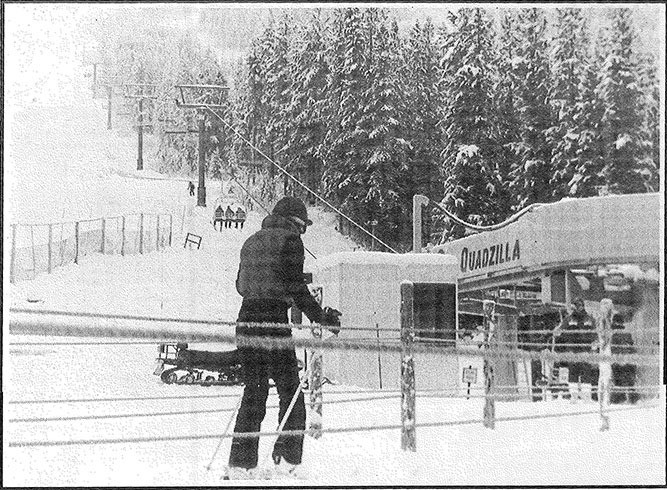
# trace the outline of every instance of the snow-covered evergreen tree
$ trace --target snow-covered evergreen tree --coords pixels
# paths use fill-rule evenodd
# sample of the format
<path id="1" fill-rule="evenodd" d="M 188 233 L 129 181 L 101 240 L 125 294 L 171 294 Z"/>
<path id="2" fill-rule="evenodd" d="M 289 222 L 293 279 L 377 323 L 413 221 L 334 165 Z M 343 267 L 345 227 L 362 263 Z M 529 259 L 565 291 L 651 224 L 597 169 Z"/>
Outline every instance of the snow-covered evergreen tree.
<path id="1" fill-rule="evenodd" d="M 554 125 L 546 131 L 548 144 L 553 150 L 551 157 L 551 171 L 550 188 L 553 198 L 559 199 L 570 194 L 572 180 L 578 166 L 578 143 L 582 130 L 577 123 L 581 118 L 579 112 L 582 108 L 580 88 L 590 61 L 587 52 L 589 38 L 585 19 L 580 8 L 557 9 L 556 31 L 552 43 L 552 89 L 550 99 L 554 113 Z"/>
<path id="2" fill-rule="evenodd" d="M 642 166 L 651 173 L 645 177 L 645 183 L 647 190 L 657 192 L 660 187 L 659 173 L 661 148 L 660 141 L 660 93 L 659 80 L 657 72 L 657 62 L 655 56 L 650 53 L 644 53 L 639 56 L 639 64 L 640 84 L 642 92 L 642 113 L 643 123 L 641 135 L 644 142 L 644 162 Z"/>
<path id="3" fill-rule="evenodd" d="M 517 44 L 513 69 L 515 101 L 520 123 L 520 141 L 513 146 L 519 158 L 518 163 L 511 171 L 511 187 L 519 208 L 537 202 L 548 202 L 554 199 L 550 190 L 551 167 L 551 149 L 547 139 L 547 130 L 553 125 L 552 111 L 549 103 L 550 83 L 550 68 L 547 50 L 546 19 L 543 11 L 535 8 L 517 10 L 513 16 L 515 23 Z"/>
<path id="4" fill-rule="evenodd" d="M 498 199 L 499 187 L 503 185 L 503 179 L 498 170 L 498 156 L 503 152 L 497 137 L 497 126 L 495 117 L 493 88 L 496 77 L 496 67 L 494 63 L 493 34 L 491 21 L 483 9 L 462 9 L 449 15 L 454 31 L 444 37 L 444 54 L 440 62 L 442 73 L 441 85 L 444 104 L 441 126 L 444 134 L 445 147 L 441 155 L 445 180 L 443 203 L 461 218 L 476 224 L 487 224 L 495 221 L 504 214 L 507 203 Z M 447 234 L 450 238 L 463 236 L 464 228 L 454 224 Z"/>
<path id="5" fill-rule="evenodd" d="M 403 49 L 404 68 L 401 76 L 404 81 L 406 101 L 405 110 L 408 126 L 407 138 L 411 145 L 408 158 L 411 171 L 405 176 L 409 180 L 408 195 L 423 194 L 436 201 L 442 200 L 444 190 L 440 181 L 439 163 L 442 144 L 442 135 L 438 125 L 440 120 L 441 100 L 439 89 L 440 76 L 438 62 L 440 55 L 434 26 L 429 17 L 422 26 L 418 21 L 411 29 Z M 431 213 L 427 212 L 423 215 L 423 235 L 430 239 L 432 225 Z"/>
<path id="6" fill-rule="evenodd" d="M 355 206 L 354 199 L 348 196 L 358 196 L 366 186 L 363 176 L 359 175 L 355 153 L 357 133 L 356 129 L 360 111 L 364 104 L 362 96 L 367 86 L 364 28 L 362 11 L 358 8 L 335 10 L 333 22 L 333 41 L 329 50 L 330 73 L 327 86 L 325 138 L 320 151 L 325 163 L 323 182 L 327 195 L 335 201 L 346 212 L 351 212 Z"/>
<path id="7" fill-rule="evenodd" d="M 579 97 L 574 115 L 574 123 L 578 132 L 576 143 L 576 165 L 574 169 L 574 174 L 568 183 L 569 195 L 577 197 L 589 197 L 598 195 L 604 184 L 603 170 L 604 166 L 604 155 L 601 129 L 604 110 L 604 105 L 597 92 L 600 76 L 600 64 L 599 55 L 589 57 L 589 62 L 585 65 L 579 87 Z"/>
<path id="8" fill-rule="evenodd" d="M 646 191 L 645 181 L 651 178 L 651 171 L 643 157 L 641 131 L 643 122 L 641 116 L 641 91 L 639 85 L 636 59 L 633 52 L 635 35 L 632 24 L 630 10 L 626 8 L 613 8 L 608 40 L 608 50 L 602 70 L 602 78 L 598 89 L 605 106 L 602 133 L 605 166 L 603 172 L 607 189 L 613 193 L 633 193 Z"/>
<path id="9" fill-rule="evenodd" d="M 295 43 L 292 66 L 291 81 L 291 100 L 286 116 L 291 128 L 288 137 L 285 152 L 291 160 L 291 167 L 299 178 L 315 191 L 319 191 L 323 170 L 323 165 L 320 153 L 325 131 L 324 109 L 329 71 L 326 55 L 329 25 L 319 9 L 313 13 L 306 26 L 298 31 L 299 38 Z M 296 189 L 305 198 L 312 199 L 311 195 Z"/>

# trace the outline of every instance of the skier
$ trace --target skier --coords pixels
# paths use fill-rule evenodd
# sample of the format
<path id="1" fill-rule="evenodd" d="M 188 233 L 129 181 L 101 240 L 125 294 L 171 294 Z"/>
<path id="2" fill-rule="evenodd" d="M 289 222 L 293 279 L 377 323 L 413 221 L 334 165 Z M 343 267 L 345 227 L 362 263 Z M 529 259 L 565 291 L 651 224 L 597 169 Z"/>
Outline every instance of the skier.
<path id="1" fill-rule="evenodd" d="M 243 298 L 237 321 L 288 324 L 288 310 L 292 301 L 311 321 L 333 327 L 340 325 L 337 315 L 325 307 L 324 311 L 310 293 L 303 278 L 304 249 L 301 236 L 312 222 L 308 219 L 306 207 L 298 198 L 284 197 L 275 206 L 272 213 L 263 220 L 260 230 L 247 239 L 242 247 L 236 289 Z M 234 432 L 259 432 L 265 414 L 270 378 L 274 380 L 279 397 L 279 420 L 284 417 L 294 395 L 299 391 L 296 402 L 284 426 L 284 430 L 304 430 L 306 414 L 303 395 L 300 391 L 299 371 L 295 350 L 291 348 L 272 349 L 259 347 L 253 342 L 265 337 L 291 338 L 291 329 L 279 327 L 257 327 L 238 325 L 236 329 L 238 353 L 242 367 L 242 378 L 245 386 Z M 227 479 L 252 479 L 258 462 L 258 437 L 232 439 Z M 279 436 L 271 453 L 279 471 L 287 470 L 291 474 L 302 459 L 303 435 Z M 338 329 L 330 328 L 336 334 Z"/>
<path id="2" fill-rule="evenodd" d="M 238 206 L 235 215 L 235 228 L 238 228 L 240 223 L 240 228 L 243 229 L 244 222 L 246 217 L 246 213 L 245 212 L 241 206 Z"/>
<path id="3" fill-rule="evenodd" d="M 231 224 L 235 214 L 230 205 L 228 205 L 225 211 L 225 228 L 231 228 Z"/>
<path id="4" fill-rule="evenodd" d="M 188 187 L 190 197 L 195 195 L 195 187 L 191 180 L 190 182 L 189 180 Z"/>

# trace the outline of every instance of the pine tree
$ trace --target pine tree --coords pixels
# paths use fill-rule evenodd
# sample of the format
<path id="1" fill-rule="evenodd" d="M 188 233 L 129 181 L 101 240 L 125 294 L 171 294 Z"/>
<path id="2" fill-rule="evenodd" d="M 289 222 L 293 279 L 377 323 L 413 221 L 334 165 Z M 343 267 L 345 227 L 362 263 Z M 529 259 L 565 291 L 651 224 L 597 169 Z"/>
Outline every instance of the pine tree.
<path id="1" fill-rule="evenodd" d="M 368 9 L 365 14 L 368 42 L 370 83 L 364 95 L 365 104 L 358 125 L 363 134 L 359 153 L 362 158 L 362 170 L 368 177 L 368 190 L 361 200 L 368 217 L 367 222 L 378 221 L 376 233 L 383 239 L 399 243 L 405 234 L 411 213 L 411 196 L 406 188 L 402 177 L 407 171 L 407 152 L 410 146 L 405 137 L 406 133 L 404 87 L 399 68 L 403 65 L 396 21 L 389 20 L 386 10 Z"/>
<path id="2" fill-rule="evenodd" d="M 574 174 L 568 183 L 569 195 L 575 197 L 589 197 L 599 195 L 604 183 L 603 169 L 604 165 L 604 157 L 602 137 L 602 119 L 604 112 L 604 105 L 597 91 L 600 78 L 600 65 L 599 56 L 589 57 L 589 62 L 585 65 L 579 87 L 579 95 L 574 116 L 574 123 L 577 127 L 578 133 L 576 144 L 576 166 L 574 170 Z"/>
<path id="3" fill-rule="evenodd" d="M 438 63 L 440 55 L 437 43 L 435 29 L 429 17 L 422 26 L 417 21 L 409 33 L 403 49 L 404 68 L 401 76 L 405 83 L 405 95 L 409 103 L 405 106 L 408 128 L 408 140 L 411 146 L 408 156 L 408 160 L 411 170 L 408 174 L 408 195 L 423 194 L 435 201 L 442 201 L 443 189 L 439 179 L 439 165 L 442 137 L 438 124 L 440 120 L 441 100 L 438 84 L 440 77 Z M 423 230 L 424 236 L 430 239 L 433 226 L 430 213 L 424 213 Z"/>
<path id="4" fill-rule="evenodd" d="M 327 87 L 326 110 L 327 115 L 326 124 L 327 131 L 320 152 L 323 156 L 325 163 L 323 182 L 326 193 L 346 212 L 352 212 L 354 205 L 354 199 L 347 196 L 358 195 L 366 184 L 358 173 L 354 154 L 358 112 L 364 103 L 362 96 L 366 89 L 368 82 L 364 72 L 365 66 L 365 45 L 362 14 L 359 8 L 337 9 L 334 14 L 333 29 L 334 40 L 329 51 L 330 73 Z"/>
<path id="5" fill-rule="evenodd" d="M 639 70 L 642 95 L 641 103 L 643 124 L 641 133 L 643 141 L 644 153 L 642 166 L 646 169 L 644 177 L 646 188 L 651 192 L 660 190 L 660 178 L 659 171 L 661 150 L 660 145 L 660 93 L 656 59 L 653 54 L 645 53 L 639 57 Z"/>
<path id="6" fill-rule="evenodd" d="M 557 18 L 556 33 L 553 39 L 552 70 L 553 85 L 550 99 L 554 114 L 554 125 L 546 131 L 548 144 L 553 150 L 551 157 L 551 173 L 550 188 L 553 198 L 559 199 L 570 194 L 572 180 L 578 165 L 578 142 L 582 129 L 577 125 L 581 100 L 580 88 L 589 61 L 587 56 L 588 38 L 586 22 L 580 8 L 557 9 Z"/>
<path id="7" fill-rule="evenodd" d="M 486 224 L 494 222 L 501 215 L 506 204 L 497 199 L 502 180 L 498 170 L 497 157 L 502 151 L 497 138 L 497 127 L 495 119 L 493 86 L 496 75 L 493 50 L 493 34 L 491 23 L 482 9 L 462 9 L 457 13 L 450 14 L 450 20 L 454 27 L 454 32 L 444 36 L 444 55 L 440 62 L 442 73 L 441 83 L 444 102 L 442 125 L 446 147 L 441 155 L 444 167 L 445 185 L 444 205 L 455 212 L 459 217 L 475 224 Z M 447 235 L 452 238 L 463 236 L 464 230 L 460 225 L 453 225 Z"/>
<path id="8" fill-rule="evenodd" d="M 514 19 L 506 13 L 500 18 L 500 32 L 497 43 L 497 55 L 494 62 L 498 69 L 498 75 L 493 90 L 496 119 L 495 123 L 499 148 L 496 156 L 498 184 L 496 186 L 497 200 L 506 203 L 505 216 L 516 206 L 516 201 L 513 197 L 510 190 L 510 175 L 511 169 L 519 165 L 519 158 L 513 150 L 520 140 L 521 123 L 518 111 L 516 80 L 513 75 L 514 69 L 519 60 L 516 51 L 519 43 L 517 36 Z"/>
<path id="9" fill-rule="evenodd" d="M 552 125 L 551 108 L 549 104 L 550 82 L 550 72 L 547 52 L 546 19 L 543 12 L 538 9 L 519 9 L 513 17 L 516 23 L 518 45 L 516 49 L 516 61 L 512 74 L 515 79 L 514 87 L 520 123 L 520 141 L 513 146 L 519 158 L 518 164 L 511 172 L 512 181 L 511 186 L 520 208 L 535 202 L 548 202 L 553 200 L 549 187 L 550 175 L 551 149 L 547 139 L 547 131 Z"/>
<path id="10" fill-rule="evenodd" d="M 598 89 L 605 106 L 605 110 L 602 120 L 603 125 L 602 132 L 605 165 L 603 172 L 607 189 L 613 193 L 633 193 L 646 191 L 643 174 L 650 171 L 642 157 L 641 136 L 641 93 L 637 77 L 637 65 L 633 53 L 633 45 L 635 37 L 631 21 L 630 10 L 626 8 L 615 8 L 612 13 L 611 26 L 608 41 L 609 47 L 602 70 L 602 78 Z"/>
<path id="11" fill-rule="evenodd" d="M 323 170 L 323 165 L 320 151 L 324 136 L 325 121 L 324 107 L 329 69 L 326 57 L 326 45 L 329 25 L 317 9 L 304 29 L 299 31 L 299 39 L 294 49 L 291 78 L 292 84 L 290 91 L 292 96 L 286 117 L 291 123 L 291 129 L 288 135 L 287 151 L 292 162 L 292 168 L 302 181 L 312 189 L 319 191 Z M 311 194 L 303 195 L 312 200 Z"/>

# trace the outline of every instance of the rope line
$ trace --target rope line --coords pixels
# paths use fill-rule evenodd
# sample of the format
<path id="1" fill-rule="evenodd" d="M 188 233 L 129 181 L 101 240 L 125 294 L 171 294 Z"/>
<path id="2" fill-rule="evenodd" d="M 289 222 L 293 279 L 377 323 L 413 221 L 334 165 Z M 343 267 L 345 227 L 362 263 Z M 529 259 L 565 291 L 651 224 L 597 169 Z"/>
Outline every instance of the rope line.
<path id="1" fill-rule="evenodd" d="M 89 415 L 50 417 L 9 418 L 8 423 L 33 423 L 66 422 L 89 420 L 103 420 L 129 418 L 137 418 L 163 416 L 193 415 L 219 413 L 229 413 L 235 411 L 235 408 L 219 408 L 215 409 L 201 409 L 165 412 Z M 347 398 L 336 400 L 323 400 L 324 405 L 330 405 L 396 399 L 400 397 L 400 393 L 397 394 L 358 398 Z M 491 393 L 491 398 L 500 401 L 517 397 L 534 396 L 541 396 L 543 388 L 537 388 L 538 393 L 525 393 L 526 388 L 514 386 L 507 387 L 518 391 L 514 393 Z M 623 393 L 654 391 L 647 387 L 611 387 L 610 392 Z M 462 388 L 449 392 L 457 396 L 450 396 L 446 398 L 456 398 L 485 399 L 488 395 L 480 394 L 461 394 L 460 392 L 468 388 Z M 267 410 L 279 408 L 279 404 L 271 404 L 266 406 Z M 421 397 L 430 398 L 437 398 L 436 394 L 425 394 Z M 598 388 L 594 387 L 589 392 L 596 393 Z M 471 389 L 483 390 L 483 387 L 471 387 Z M 503 388 L 495 387 L 498 391 Z M 547 391 L 553 391 L 547 387 Z M 568 390 L 567 394 L 571 394 Z"/>
<path id="2" fill-rule="evenodd" d="M 222 399 L 239 397 L 241 393 L 233 393 L 229 394 L 201 395 L 166 396 L 132 397 L 100 398 L 70 399 L 43 399 L 21 400 L 8 400 L 7 404 L 49 404 L 72 403 L 116 402 L 133 401 L 174 400 L 209 399 L 218 398 Z M 327 397 L 339 395 L 362 394 L 385 396 L 391 398 L 402 395 L 400 390 L 347 390 L 333 391 L 323 390 L 323 394 Z M 416 396 L 428 397 L 449 396 L 468 388 L 464 386 L 459 389 L 455 388 L 444 390 L 440 389 L 422 390 L 416 390 Z M 631 391 L 650 392 L 661 389 L 663 385 L 636 385 L 632 387 L 611 387 L 611 391 Z M 494 387 L 498 389 L 516 389 L 517 385 L 502 385 Z M 484 390 L 484 386 L 471 385 L 470 390 Z M 270 390 L 269 395 L 278 395 L 274 390 Z M 327 403 L 334 403 L 338 400 L 324 401 Z M 596 391 L 597 387 L 593 385 L 592 390 Z"/>
<path id="3" fill-rule="evenodd" d="M 181 399 L 185 400 L 198 399 L 225 398 L 235 398 L 241 395 L 239 393 L 229 394 L 203 395 L 164 396 L 123 397 L 91 398 L 67 399 L 43 399 L 21 400 L 15 400 L 7 401 L 8 404 L 42 404 L 79 403 L 112 402 L 135 401 L 170 400 L 176 400 Z"/>
<path id="4" fill-rule="evenodd" d="M 220 333 L 186 333 L 182 331 L 156 330 L 146 330 L 144 325 L 139 325 L 135 322 L 126 327 L 97 324 L 93 327 L 68 324 L 56 326 L 53 320 L 41 321 L 34 319 L 22 320 L 12 316 L 9 323 L 10 334 L 35 335 L 53 335 L 87 337 L 102 337 L 107 336 L 137 338 L 166 339 L 179 338 L 185 342 L 194 342 L 236 343 L 237 347 L 248 346 L 272 350 L 289 349 L 296 347 L 304 347 L 312 349 L 324 349 L 382 351 L 400 352 L 403 346 L 398 342 L 360 342 L 354 339 L 344 339 L 332 337 L 326 339 L 258 336 L 242 336 Z M 456 356 L 462 354 L 490 359 L 524 359 L 583 362 L 605 362 L 653 365 L 656 361 L 656 356 L 641 354 L 619 354 L 605 355 L 594 353 L 554 353 L 547 351 L 527 351 L 510 348 L 466 349 L 420 342 L 413 344 L 413 352 L 432 353 L 447 356 Z"/>
<path id="5" fill-rule="evenodd" d="M 286 329 L 307 329 L 316 328 L 318 324 L 295 324 L 273 323 L 241 322 L 220 320 L 190 319 L 171 317 L 156 317 L 141 315 L 133 315 L 106 313 L 78 312 L 56 310 L 48 310 L 11 307 L 8 312 L 13 313 L 36 314 L 92 318 L 131 320 L 157 322 L 219 326 L 246 326 L 255 328 Z M 448 332 L 461 334 L 465 330 L 439 330 L 415 328 L 410 331 L 417 333 L 443 333 Z M 375 327 L 340 326 L 340 331 L 378 331 Z M 544 333 L 553 334 L 553 330 L 517 330 L 518 335 L 533 333 Z M 641 330 L 652 331 L 660 331 L 654 328 L 628 330 L 624 329 L 615 330 L 614 333 L 630 333 Z M 563 330 L 562 333 L 593 333 L 594 329 L 587 330 Z M 382 328 L 382 332 L 400 332 L 400 328 Z M 469 330 L 476 333 L 484 333 L 484 329 Z M 431 339 L 435 341 L 440 339 Z M 491 332 L 495 331 L 486 329 Z"/>
<path id="6" fill-rule="evenodd" d="M 265 158 L 272 164 L 287 176 L 335 212 L 349 221 L 362 231 L 393 253 L 398 253 L 398 252 L 378 238 L 341 211 L 332 205 L 300 181 L 249 141 L 244 137 L 231 125 L 219 115 L 207 104 L 202 105 L 207 109 L 223 123 L 243 141 Z"/>
<path id="7" fill-rule="evenodd" d="M 9 419 L 8 422 L 23 423 L 50 422 L 87 420 L 128 418 L 139 417 L 168 416 L 218 413 L 228 413 L 234 411 L 234 408 L 221 408 L 217 409 L 211 409 L 163 412 L 139 413 L 115 414 L 93 415 L 50 417 L 17 418 Z M 336 400 L 324 400 L 325 405 L 358 402 L 398 398 L 399 394 L 388 395 L 373 397 L 351 398 Z M 266 406 L 267 409 L 274 409 L 279 408 L 279 404 L 271 404 Z"/>
<path id="8" fill-rule="evenodd" d="M 316 433 L 345 433 L 403 429 L 402 424 L 387 424 L 385 425 L 375 425 L 344 428 L 332 428 L 272 431 L 268 432 L 251 432 L 237 433 L 170 436 L 100 439 L 59 440 L 43 441 L 39 440 L 13 441 L 8 442 L 8 447 L 39 447 L 102 444 L 131 443 L 147 443 L 169 441 L 200 440 L 207 439 L 252 438 L 281 435 L 288 436 L 312 435 Z M 496 422 L 542 419 L 594 414 L 598 416 L 599 410 L 586 411 L 503 417 L 497 417 Z M 483 419 L 469 419 L 455 421 L 415 423 L 413 427 L 443 427 L 481 423 Z M 609 408 L 606 412 L 616 412 L 640 409 L 658 408 L 659 405 L 652 404 L 650 405 L 634 406 L 619 408 Z"/>

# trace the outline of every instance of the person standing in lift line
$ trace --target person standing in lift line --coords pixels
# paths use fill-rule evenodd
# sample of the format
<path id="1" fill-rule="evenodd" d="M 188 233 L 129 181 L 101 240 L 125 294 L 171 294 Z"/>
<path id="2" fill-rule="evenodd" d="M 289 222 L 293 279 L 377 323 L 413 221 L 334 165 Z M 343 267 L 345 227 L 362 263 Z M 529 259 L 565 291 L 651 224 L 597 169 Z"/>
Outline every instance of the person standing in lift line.
<path id="1" fill-rule="evenodd" d="M 304 247 L 300 236 L 312 222 L 308 217 L 305 205 L 295 197 L 283 197 L 275 206 L 271 214 L 264 219 L 260 230 L 248 238 L 242 246 L 236 286 L 238 292 L 243 298 L 237 321 L 280 324 L 288 324 L 288 310 L 293 302 L 312 321 L 328 327 L 335 335 L 340 325 L 337 312 L 328 308 L 322 309 L 309 291 L 304 279 Z M 269 349 L 258 345 L 263 337 L 289 338 L 292 334 L 290 328 L 237 325 L 236 330 L 238 352 L 242 367 L 242 379 L 245 386 L 234 432 L 259 432 L 265 415 L 269 386 L 269 378 L 273 378 L 279 397 L 279 420 L 282 421 L 295 394 L 299 391 L 295 404 L 284 425 L 284 430 L 304 430 L 306 415 L 303 395 L 300 391 L 299 368 L 294 348 Z M 233 439 L 229 459 L 229 478 L 247 474 L 258 465 L 258 437 L 238 437 Z M 274 463 L 279 466 L 284 459 L 289 472 L 302 462 L 303 435 L 280 435 L 276 441 L 272 454 Z"/>

